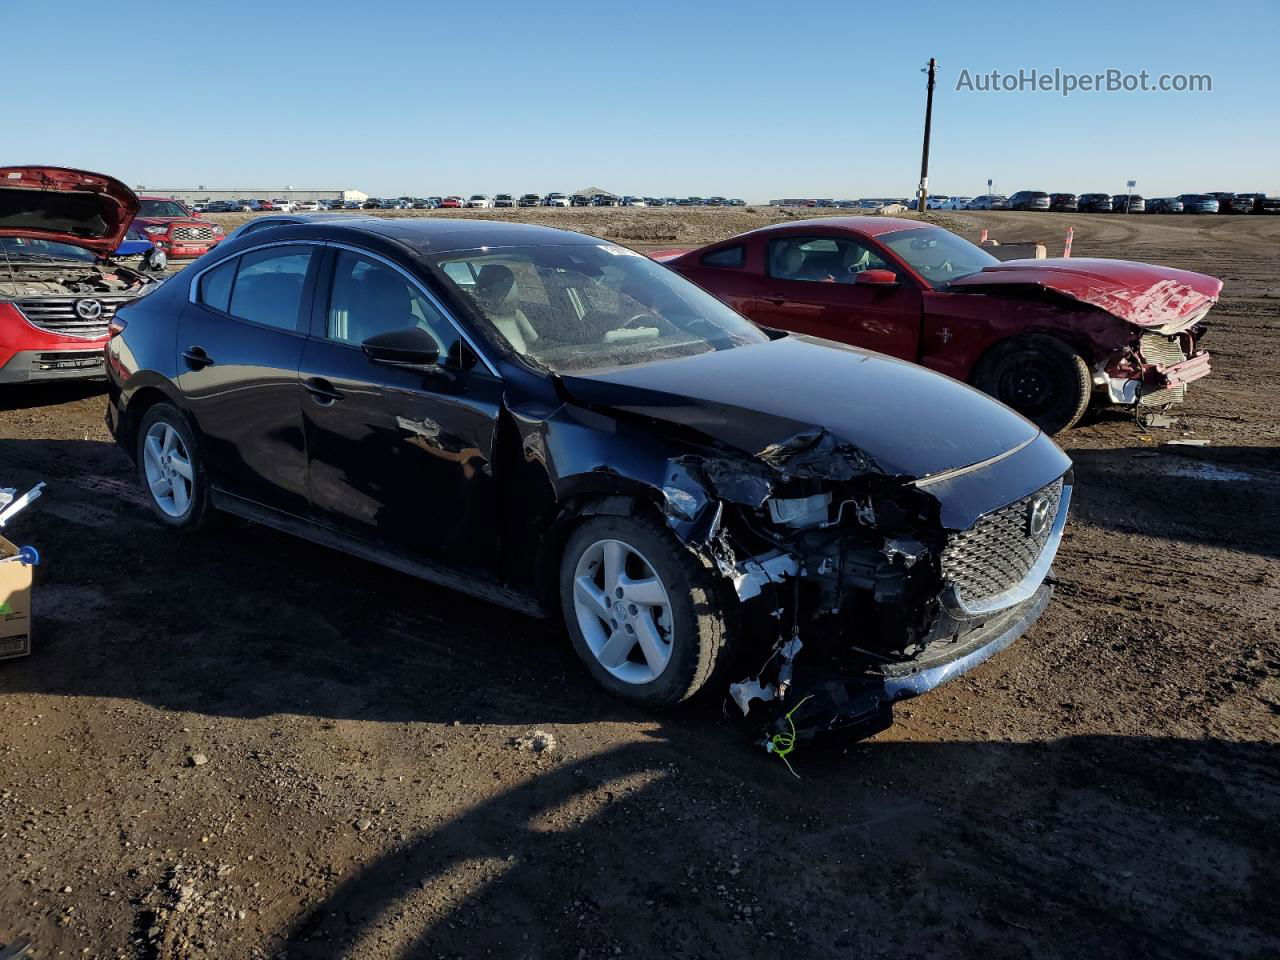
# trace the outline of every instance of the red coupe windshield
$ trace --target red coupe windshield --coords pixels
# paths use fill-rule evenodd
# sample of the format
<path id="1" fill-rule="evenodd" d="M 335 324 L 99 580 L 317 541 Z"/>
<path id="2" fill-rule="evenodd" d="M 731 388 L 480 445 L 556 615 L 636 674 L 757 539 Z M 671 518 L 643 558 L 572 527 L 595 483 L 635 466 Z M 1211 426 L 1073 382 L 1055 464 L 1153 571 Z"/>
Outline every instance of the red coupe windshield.
<path id="1" fill-rule="evenodd" d="M 886 234 L 880 238 L 887 247 L 906 262 L 935 288 L 941 287 L 952 281 L 978 272 L 988 266 L 999 263 L 995 257 L 968 241 L 946 230 L 936 227 L 929 226 Z"/>

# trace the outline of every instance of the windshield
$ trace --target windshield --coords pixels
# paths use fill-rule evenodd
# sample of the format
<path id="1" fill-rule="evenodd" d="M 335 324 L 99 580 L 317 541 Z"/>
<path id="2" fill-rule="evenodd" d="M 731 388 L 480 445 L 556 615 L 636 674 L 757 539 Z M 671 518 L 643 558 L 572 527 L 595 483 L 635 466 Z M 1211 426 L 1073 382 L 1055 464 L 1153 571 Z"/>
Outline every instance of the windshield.
<path id="1" fill-rule="evenodd" d="M 187 210 L 179 201 L 169 200 L 140 200 L 139 215 L 145 217 L 165 217 L 184 218 L 190 216 Z"/>
<path id="2" fill-rule="evenodd" d="M 988 266 L 999 262 L 996 258 L 972 243 L 938 227 L 924 227 L 886 234 L 881 241 L 935 287 L 943 286 L 950 282 L 978 272 Z"/>
<path id="3" fill-rule="evenodd" d="M 443 255 L 434 260 L 434 265 L 488 323 L 491 332 L 514 352 L 556 372 L 594 370 L 676 358 L 765 342 L 769 339 L 756 327 L 709 294 L 646 257 L 622 247 L 606 243 L 490 248 Z"/>
<path id="4" fill-rule="evenodd" d="M 0 241 L 0 262 L 7 258 L 13 260 L 45 260 L 49 259 L 72 260 L 94 263 L 97 259 L 93 252 L 77 246 L 47 240 L 22 237 L 2 237 Z"/>

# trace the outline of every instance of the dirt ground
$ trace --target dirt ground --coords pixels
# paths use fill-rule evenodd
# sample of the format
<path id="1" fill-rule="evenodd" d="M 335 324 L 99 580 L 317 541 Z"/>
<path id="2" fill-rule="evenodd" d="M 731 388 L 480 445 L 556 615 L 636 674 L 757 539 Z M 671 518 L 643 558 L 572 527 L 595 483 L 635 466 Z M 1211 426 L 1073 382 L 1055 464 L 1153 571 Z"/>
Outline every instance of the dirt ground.
<path id="1" fill-rule="evenodd" d="M 671 957 L 1274 958 L 1280 947 L 1280 371 L 1280 218 L 964 214 L 947 222 L 971 237 L 984 225 L 1000 240 L 1043 240 L 1056 254 L 1067 222 L 1075 224 L 1075 255 L 1140 258 L 1224 277 L 1224 299 L 1210 316 L 1214 374 L 1193 386 L 1177 428 L 1147 431 L 1116 413 L 1060 438 L 1077 465 L 1078 490 L 1057 570 L 1062 585 L 1048 613 L 1023 640 L 970 675 L 899 709 L 897 725 L 867 742 L 792 755 L 798 775 L 743 741 L 710 701 L 657 717 L 610 700 L 589 681 L 559 630 L 267 530 L 236 522 L 192 539 L 173 536 L 149 518 L 125 457 L 109 443 L 97 390 L 13 390 L 0 395 L 0 484 L 50 483 L 45 497 L 5 532 L 40 548 L 34 656 L 0 666 L 0 943 L 29 936 L 36 957 L 145 958 Z M 517 216 L 591 230 L 633 244 L 709 241 L 782 214 L 745 211 L 530 210 Z M 534 730 L 555 738 L 533 750 Z"/>

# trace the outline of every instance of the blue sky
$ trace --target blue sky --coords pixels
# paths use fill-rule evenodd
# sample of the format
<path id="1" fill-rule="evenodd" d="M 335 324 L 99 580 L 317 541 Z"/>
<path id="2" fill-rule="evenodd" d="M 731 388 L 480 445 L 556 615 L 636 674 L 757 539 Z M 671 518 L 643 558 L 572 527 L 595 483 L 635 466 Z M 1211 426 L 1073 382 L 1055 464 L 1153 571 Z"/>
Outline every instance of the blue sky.
<path id="1" fill-rule="evenodd" d="M 934 192 L 980 193 L 991 176 L 999 193 L 1025 189 L 1122 192 L 1131 177 L 1145 196 L 1213 190 L 1280 192 L 1279 1 L 1199 3 L 895 3 L 866 5 L 810 0 L 793 3 L 705 0 L 629 4 L 492 0 L 442 5 L 404 0 L 169 3 L 157 7 L 65 0 L 56 4 L 0 0 L 6 68 L 14 95 L 0 103 L 5 163 L 41 162 L 97 169 L 146 186 L 347 187 L 375 195 L 570 191 L 587 186 L 648 195 L 724 194 L 755 202 L 783 196 L 861 197 L 911 194 L 918 180 L 924 94 L 923 63 L 932 55 L 940 61 L 930 176 Z M 1204 93 L 986 93 L 955 90 L 960 73 L 1016 72 L 1020 69 L 1211 74 L 1214 90 Z"/>

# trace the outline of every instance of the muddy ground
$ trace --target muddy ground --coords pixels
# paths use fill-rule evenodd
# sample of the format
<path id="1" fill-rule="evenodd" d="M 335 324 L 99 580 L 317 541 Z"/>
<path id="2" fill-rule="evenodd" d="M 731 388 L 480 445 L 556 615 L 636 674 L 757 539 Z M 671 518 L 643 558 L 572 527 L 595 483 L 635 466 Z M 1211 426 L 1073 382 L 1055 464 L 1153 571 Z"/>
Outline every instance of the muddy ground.
<path id="1" fill-rule="evenodd" d="M 1062 583 L 1050 611 L 1022 641 L 972 674 L 900 709 L 895 727 L 864 743 L 793 755 L 798 774 L 741 741 L 712 701 L 656 717 L 610 700 L 585 676 L 559 630 L 242 522 L 193 538 L 174 537 L 149 518 L 126 461 L 109 443 L 96 390 L 14 390 L 0 396 L 0 484 L 49 481 L 48 495 L 5 532 L 40 547 L 34 656 L 0 666 L 0 942 L 30 936 L 37 956 L 158 958 L 673 957 L 1271 958 L 1280 953 L 1280 681 L 1280 218 L 965 214 L 953 227 L 1057 245 L 1068 221 L 1076 225 L 1075 254 L 1145 259 L 1223 276 L 1224 300 L 1212 314 L 1213 377 L 1194 385 L 1177 429 L 1146 431 L 1121 414 L 1103 417 L 1061 438 L 1077 465 L 1078 492 L 1057 570 Z M 536 216 L 636 243 L 699 242 L 767 220 L 748 211 L 534 211 Z M 555 747 L 538 752 L 518 744 L 534 730 L 552 734 Z M 1167 446 L 1174 439 L 1208 440 L 1206 447 Z"/>

